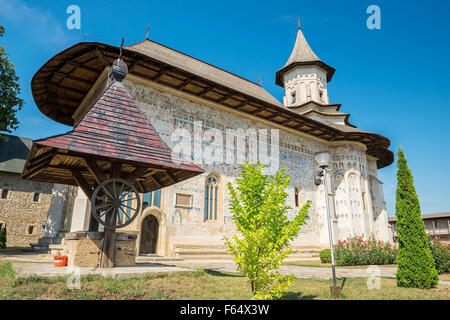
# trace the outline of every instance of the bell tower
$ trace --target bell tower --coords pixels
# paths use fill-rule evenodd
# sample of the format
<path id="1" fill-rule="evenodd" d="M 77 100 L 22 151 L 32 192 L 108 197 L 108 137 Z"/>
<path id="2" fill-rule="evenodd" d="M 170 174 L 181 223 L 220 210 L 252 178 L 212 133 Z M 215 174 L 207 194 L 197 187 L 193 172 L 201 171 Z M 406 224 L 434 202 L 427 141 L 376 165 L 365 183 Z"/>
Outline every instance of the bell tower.
<path id="1" fill-rule="evenodd" d="M 327 89 L 327 84 L 331 79 L 335 71 L 335 69 L 322 62 L 312 50 L 307 42 L 299 25 L 295 44 L 292 53 L 283 68 L 276 73 L 276 84 L 285 88 L 285 95 L 283 99 L 283 104 L 287 107 L 299 106 L 309 102 L 315 102 L 319 104 L 326 105 L 330 104 Z"/>

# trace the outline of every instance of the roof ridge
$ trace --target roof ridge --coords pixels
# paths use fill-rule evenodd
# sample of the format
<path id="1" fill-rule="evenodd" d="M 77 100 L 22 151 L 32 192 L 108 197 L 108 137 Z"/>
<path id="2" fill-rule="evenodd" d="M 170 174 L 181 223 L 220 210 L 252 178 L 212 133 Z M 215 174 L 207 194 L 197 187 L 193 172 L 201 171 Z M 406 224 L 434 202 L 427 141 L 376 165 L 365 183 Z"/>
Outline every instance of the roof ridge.
<path id="1" fill-rule="evenodd" d="M 217 69 L 225 72 L 233 76 L 237 77 L 241 79 L 249 82 L 257 86 L 262 88 L 259 84 L 253 81 L 238 75 L 234 73 L 214 65 L 210 63 L 195 57 L 182 52 L 155 41 L 148 39 L 144 39 L 146 40 L 141 41 L 129 46 L 124 47 L 128 48 L 147 42 L 151 42 L 155 44 L 183 55 L 187 57 L 208 65 Z"/>

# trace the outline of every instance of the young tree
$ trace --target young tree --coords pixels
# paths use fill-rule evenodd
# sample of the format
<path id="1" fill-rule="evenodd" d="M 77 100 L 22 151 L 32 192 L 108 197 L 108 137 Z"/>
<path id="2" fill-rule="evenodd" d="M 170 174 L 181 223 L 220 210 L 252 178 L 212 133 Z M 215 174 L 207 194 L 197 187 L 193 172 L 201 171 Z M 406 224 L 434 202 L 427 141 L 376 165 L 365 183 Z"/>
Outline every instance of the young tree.
<path id="1" fill-rule="evenodd" d="M 254 299 L 272 299 L 281 297 L 287 290 L 295 276 L 291 275 L 282 275 L 277 271 L 286 255 L 290 253 L 289 242 L 296 237 L 300 229 L 308 217 L 309 201 L 291 221 L 285 214 L 292 208 L 286 205 L 287 194 L 286 190 L 289 185 L 290 177 L 284 175 L 284 168 L 279 171 L 271 178 L 263 174 L 264 165 L 244 164 L 241 168 L 241 178 L 236 179 L 236 190 L 230 182 L 228 186 L 231 198 L 230 210 L 233 214 L 233 220 L 241 236 L 234 235 L 230 238 L 225 237 L 224 239 L 228 247 L 228 252 L 233 255 L 238 269 L 247 277 L 250 284 Z"/>
<path id="2" fill-rule="evenodd" d="M 396 277 L 398 287 L 405 287 L 431 288 L 436 286 L 438 282 L 438 274 L 435 268 L 434 261 L 428 246 L 428 239 L 425 230 L 424 223 L 421 217 L 421 212 L 419 200 L 415 190 L 412 172 L 409 168 L 404 153 L 399 147 L 397 167 L 398 168 L 397 177 L 398 182 L 396 196 L 396 226 L 398 237 L 399 253 L 397 259 L 397 272 Z"/>
<path id="3" fill-rule="evenodd" d="M 0 46 L 0 131 L 10 132 L 17 128 L 19 122 L 16 117 L 16 113 L 22 108 L 24 101 L 18 97 L 20 93 L 20 87 L 18 83 L 18 77 L 15 72 L 13 64 L 9 61 L 8 55 L 3 46 Z M 2 38 L 4 33 L 4 29 L 3 25 L 0 25 L 0 38 Z M 2 138 L 1 133 L 0 138 Z"/>

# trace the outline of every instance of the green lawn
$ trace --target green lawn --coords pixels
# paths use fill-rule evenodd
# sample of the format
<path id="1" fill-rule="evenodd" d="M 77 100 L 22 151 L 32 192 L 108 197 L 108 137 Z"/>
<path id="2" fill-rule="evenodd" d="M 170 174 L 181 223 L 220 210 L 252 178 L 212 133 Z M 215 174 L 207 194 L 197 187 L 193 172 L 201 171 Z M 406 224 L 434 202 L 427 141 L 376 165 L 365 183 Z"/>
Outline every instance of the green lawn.
<path id="1" fill-rule="evenodd" d="M 322 263 L 318 260 L 313 260 L 315 261 L 300 261 L 284 262 L 283 265 L 303 266 L 308 267 L 316 267 L 327 268 L 331 268 L 331 263 Z M 365 265 L 360 265 L 362 266 L 336 266 L 336 268 L 344 268 L 348 269 L 357 268 L 366 268 L 369 266 Z M 396 266 L 394 265 L 382 265 L 385 266 Z"/>
<path id="2" fill-rule="evenodd" d="M 97 276 L 82 276 L 81 290 L 69 290 L 66 286 L 66 277 L 51 278 L 45 277 L 34 277 L 15 279 L 13 270 L 10 263 L 0 263 L 0 299 L 94 299 L 109 300 L 132 299 L 186 299 L 190 300 L 205 299 L 251 299 L 250 290 L 245 278 L 236 273 L 226 273 L 207 270 L 201 270 L 189 272 L 150 274 L 141 277 L 123 278 L 112 278 Z M 340 299 L 450 299 L 450 286 L 440 285 L 436 289 L 427 290 L 398 288 L 394 279 L 381 279 L 381 289 L 367 290 L 365 278 L 355 278 L 346 280 Z M 330 299 L 329 288 L 330 280 L 306 279 L 295 279 L 289 293 L 283 299 Z"/>

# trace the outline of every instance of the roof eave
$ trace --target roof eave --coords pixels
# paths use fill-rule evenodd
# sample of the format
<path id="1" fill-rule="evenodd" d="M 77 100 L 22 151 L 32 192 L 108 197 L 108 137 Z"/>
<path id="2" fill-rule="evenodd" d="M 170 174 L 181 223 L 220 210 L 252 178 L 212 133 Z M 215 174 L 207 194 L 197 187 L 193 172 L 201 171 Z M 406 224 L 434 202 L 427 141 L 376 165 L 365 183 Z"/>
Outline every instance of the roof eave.
<path id="1" fill-rule="evenodd" d="M 336 70 L 332 67 L 319 60 L 315 61 L 295 62 L 294 62 L 284 67 L 278 71 L 276 72 L 276 76 L 275 83 L 280 86 L 284 88 L 283 74 L 292 69 L 298 66 L 308 66 L 315 65 L 325 70 L 327 74 L 327 82 L 330 82 Z"/>

